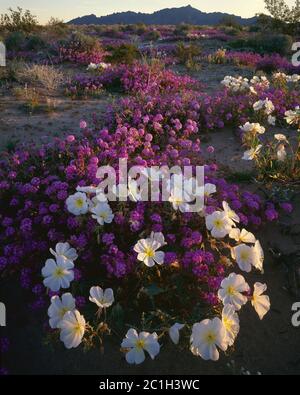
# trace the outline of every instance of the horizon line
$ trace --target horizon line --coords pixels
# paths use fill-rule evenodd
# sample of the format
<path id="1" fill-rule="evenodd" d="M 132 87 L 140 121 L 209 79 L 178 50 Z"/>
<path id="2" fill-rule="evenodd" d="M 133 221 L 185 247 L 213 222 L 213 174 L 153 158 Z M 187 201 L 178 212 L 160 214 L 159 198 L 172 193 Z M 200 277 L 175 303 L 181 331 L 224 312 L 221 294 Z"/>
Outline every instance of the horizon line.
<path id="1" fill-rule="evenodd" d="M 252 15 L 254 16 L 244 17 L 240 15 L 234 14 L 227 12 L 218 11 L 206 12 L 199 9 L 190 5 L 186 5 L 188 6 L 173 7 L 169 7 L 161 8 L 151 12 L 143 12 L 130 10 L 124 11 L 117 11 L 107 14 L 99 15 L 99 16 L 93 13 L 80 16 L 71 19 L 70 21 L 87 16 L 95 15 L 98 19 L 99 18 L 113 15 L 127 13 L 131 12 L 131 13 L 147 15 L 152 15 L 155 13 L 165 10 L 177 9 L 188 8 L 192 8 L 204 14 L 219 14 L 217 13 L 233 16 L 239 17 L 243 19 L 250 19 L 254 18 L 257 14 Z M 263 14 L 263 12 L 260 13 Z"/>

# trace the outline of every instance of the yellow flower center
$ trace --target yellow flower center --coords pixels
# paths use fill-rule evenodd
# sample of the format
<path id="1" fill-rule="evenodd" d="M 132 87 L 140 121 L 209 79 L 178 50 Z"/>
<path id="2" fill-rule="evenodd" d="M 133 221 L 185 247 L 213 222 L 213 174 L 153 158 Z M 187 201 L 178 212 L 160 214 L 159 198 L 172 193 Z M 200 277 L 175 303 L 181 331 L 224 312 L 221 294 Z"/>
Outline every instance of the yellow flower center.
<path id="1" fill-rule="evenodd" d="M 214 227 L 216 227 L 218 229 L 222 229 L 223 225 L 223 221 L 219 219 L 216 219 L 214 222 Z"/>
<path id="2" fill-rule="evenodd" d="M 210 344 L 210 345 L 215 343 L 216 337 L 215 333 L 211 332 L 208 332 L 206 335 L 205 339 L 208 344 Z"/>
<path id="3" fill-rule="evenodd" d="M 155 252 L 152 248 L 148 247 L 145 251 L 146 256 L 150 258 L 153 258 L 155 254 Z"/>
<path id="4" fill-rule="evenodd" d="M 237 293 L 236 292 L 233 286 L 229 286 L 227 289 L 227 291 L 228 295 L 233 296 Z"/>
<path id="5" fill-rule="evenodd" d="M 145 345 L 145 341 L 140 339 L 136 341 L 136 347 L 138 350 L 142 350 L 143 349 Z"/>
<path id="6" fill-rule="evenodd" d="M 105 220 L 108 218 L 108 213 L 106 212 L 102 212 L 100 216 Z"/>
<path id="7" fill-rule="evenodd" d="M 179 196 L 175 196 L 177 195 L 173 196 L 172 196 L 170 200 L 175 204 L 178 205 L 182 203 L 183 203 L 183 198 Z"/>
<path id="8" fill-rule="evenodd" d="M 60 278 L 64 276 L 65 272 L 63 268 L 59 267 L 55 270 L 54 275 L 55 278 Z"/>
<path id="9" fill-rule="evenodd" d="M 75 202 L 76 207 L 78 208 L 82 208 L 83 206 L 83 200 L 80 198 L 79 200 L 78 198 Z"/>
<path id="10" fill-rule="evenodd" d="M 245 251 L 247 250 L 243 251 L 242 251 L 240 255 L 240 259 L 243 261 L 248 261 L 249 259 L 249 251 Z"/>

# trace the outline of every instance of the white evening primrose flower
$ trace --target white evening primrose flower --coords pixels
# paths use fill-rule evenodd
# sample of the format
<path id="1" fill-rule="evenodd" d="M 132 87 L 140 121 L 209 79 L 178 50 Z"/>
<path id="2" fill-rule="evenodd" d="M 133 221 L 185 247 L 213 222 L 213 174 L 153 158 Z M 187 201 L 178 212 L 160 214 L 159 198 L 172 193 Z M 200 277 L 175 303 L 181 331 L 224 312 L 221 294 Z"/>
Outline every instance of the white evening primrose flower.
<path id="1" fill-rule="evenodd" d="M 245 244 L 241 244 L 231 249 L 232 258 L 235 259 L 240 269 L 248 273 L 251 271 L 253 262 L 253 248 Z"/>
<path id="2" fill-rule="evenodd" d="M 262 100 L 260 100 L 256 102 L 253 105 L 254 112 L 255 111 L 259 111 L 263 109 L 264 107 L 264 101 Z"/>
<path id="3" fill-rule="evenodd" d="M 274 126 L 276 125 L 276 117 L 275 117 L 271 115 L 269 115 L 267 120 L 269 125 Z"/>
<path id="4" fill-rule="evenodd" d="M 111 65 L 110 63 L 100 62 L 98 65 L 99 68 L 106 69 L 112 66 Z"/>
<path id="5" fill-rule="evenodd" d="M 247 133 L 264 134 L 265 132 L 265 128 L 258 123 L 252 123 L 248 122 L 241 126 L 240 125 L 240 129 L 245 132 Z"/>
<path id="6" fill-rule="evenodd" d="M 238 275 L 232 272 L 228 277 L 223 280 L 221 284 L 221 287 L 218 292 L 218 298 L 222 301 L 224 305 L 229 304 L 233 305 L 236 311 L 240 310 L 242 306 L 247 303 L 248 299 L 243 293 L 248 292 L 250 288 L 242 275 Z"/>
<path id="7" fill-rule="evenodd" d="M 108 204 L 108 199 L 104 192 L 102 190 L 98 189 L 97 188 L 96 194 L 93 198 L 89 199 L 88 200 L 89 211 L 92 212 L 92 208 L 93 210 L 99 203 L 104 203 Z"/>
<path id="8" fill-rule="evenodd" d="M 253 125 L 252 132 L 256 134 L 256 133 L 260 134 L 264 134 L 266 129 L 258 123 L 253 123 L 255 124 L 251 124 Z"/>
<path id="9" fill-rule="evenodd" d="M 263 272 L 264 254 L 264 252 L 260 243 L 258 239 L 255 243 L 254 247 L 252 247 L 253 253 L 253 265 L 256 269 L 261 271 L 262 272 Z"/>
<path id="10" fill-rule="evenodd" d="M 140 261 L 144 262 L 145 266 L 151 267 L 155 265 L 155 263 L 159 264 L 160 265 L 164 263 L 164 252 L 160 251 L 156 251 L 162 247 L 161 243 L 151 238 L 146 238 L 148 239 L 142 239 L 138 241 L 134 247 L 134 251 L 138 253 L 137 259 Z"/>
<path id="11" fill-rule="evenodd" d="M 89 300 L 93 303 L 94 303 L 100 308 L 107 308 L 111 306 L 114 302 L 114 294 L 112 289 L 110 288 L 103 290 L 101 287 L 97 286 L 92 286 L 90 290 L 90 295 Z"/>
<path id="12" fill-rule="evenodd" d="M 238 77 L 226 76 L 222 82 L 220 83 L 229 89 L 234 92 L 238 92 L 241 91 L 241 92 L 249 90 L 249 80 L 246 78 L 244 78 L 241 76 Z"/>
<path id="13" fill-rule="evenodd" d="M 285 112 L 285 119 L 288 124 L 293 124 L 296 117 L 296 113 L 294 111 L 290 110 Z"/>
<path id="14" fill-rule="evenodd" d="M 151 334 L 147 332 L 141 332 L 140 334 L 134 329 L 129 329 L 126 335 L 121 344 L 121 347 L 130 350 L 126 354 L 126 361 L 130 364 L 141 364 L 145 359 L 145 352 L 146 350 L 152 359 L 153 359 L 159 354 L 160 350 L 160 346 L 158 342 L 158 337 L 155 332 Z"/>
<path id="15" fill-rule="evenodd" d="M 239 223 L 240 221 L 240 219 L 238 215 L 232 210 L 227 202 L 223 201 L 222 205 L 225 213 L 226 213 L 227 217 L 234 222 Z"/>
<path id="16" fill-rule="evenodd" d="M 206 216 L 206 226 L 209 231 L 211 231 L 211 235 L 216 238 L 223 238 L 230 233 L 230 232 L 232 228 L 232 221 L 230 220 L 225 212 L 217 211 L 215 211 L 215 212 L 211 214 Z"/>
<path id="17" fill-rule="evenodd" d="M 91 209 L 92 217 L 93 218 L 97 220 L 98 224 L 103 225 L 106 223 L 111 223 L 114 217 L 114 215 L 108 203 L 104 202 L 100 202 L 96 204 L 96 206 Z"/>
<path id="18" fill-rule="evenodd" d="M 267 289 L 267 285 L 258 282 L 254 284 L 254 290 L 253 295 L 251 301 L 251 303 L 258 315 L 261 320 L 263 319 L 265 315 L 269 312 L 271 304 L 270 305 L 270 300 L 269 296 L 263 294 Z"/>
<path id="19" fill-rule="evenodd" d="M 101 188 L 97 188 L 96 192 L 96 196 L 95 197 L 97 201 L 103 203 L 108 202 L 108 199 L 105 193 Z"/>
<path id="20" fill-rule="evenodd" d="M 192 333 L 190 341 L 191 343 L 191 351 L 194 355 L 199 356 L 205 360 L 210 360 L 217 361 L 219 358 L 219 352 L 217 347 L 226 352 L 227 347 L 226 336 L 226 331 L 223 325 L 221 320 L 219 318 L 215 318 L 212 320 L 206 319 L 199 323 L 194 324 L 192 329 Z"/>
<path id="21" fill-rule="evenodd" d="M 99 201 L 96 196 L 92 197 L 94 198 L 88 199 L 88 203 L 89 211 L 91 212 L 92 209 L 96 207 L 99 202 Z"/>
<path id="22" fill-rule="evenodd" d="M 260 100 L 255 103 L 254 103 L 253 107 L 254 111 L 259 111 L 263 109 L 264 109 L 265 114 L 268 115 L 272 114 L 272 113 L 275 109 L 274 105 L 273 105 L 272 101 L 267 98 L 264 100 Z"/>
<path id="23" fill-rule="evenodd" d="M 87 67 L 87 71 L 92 70 L 96 70 L 98 66 L 97 64 L 91 62 Z"/>
<path id="24" fill-rule="evenodd" d="M 276 79 L 286 79 L 287 77 L 287 75 L 285 73 L 281 72 L 275 72 L 277 73 L 273 73 L 273 78 Z"/>
<path id="25" fill-rule="evenodd" d="M 158 242 L 162 246 L 166 245 L 168 243 L 165 240 L 165 238 L 162 232 L 151 232 L 150 238 Z"/>
<path id="26" fill-rule="evenodd" d="M 188 211 L 188 202 L 192 201 L 191 200 L 191 199 L 186 193 L 179 191 L 172 191 L 170 192 L 169 201 L 172 205 L 174 210 L 176 211 L 180 210 L 179 211 L 183 213 Z"/>
<path id="27" fill-rule="evenodd" d="M 260 77 L 255 75 L 254 77 L 253 75 L 253 77 L 250 81 L 251 84 L 257 84 L 261 82 L 260 79 Z"/>
<path id="28" fill-rule="evenodd" d="M 169 193 L 169 201 L 172 205 L 174 210 L 178 210 L 184 213 L 188 211 L 188 203 L 192 201 L 193 197 L 188 192 L 186 186 L 186 181 L 181 174 L 174 174 L 169 181 L 167 179 L 167 189 Z"/>
<path id="29" fill-rule="evenodd" d="M 290 110 L 285 112 L 285 119 L 288 124 L 292 125 L 296 123 L 300 122 L 300 107 L 298 106 L 294 109 L 296 110 Z"/>
<path id="30" fill-rule="evenodd" d="M 71 293 L 64 293 L 61 297 L 57 296 L 58 295 L 52 297 L 51 300 L 51 304 L 48 310 L 49 322 L 50 327 L 53 329 L 59 328 L 59 324 L 63 318 L 66 312 L 75 310 L 76 307 L 75 300 Z"/>
<path id="31" fill-rule="evenodd" d="M 204 186 L 204 195 L 207 199 L 209 197 L 213 194 L 217 192 L 217 189 L 215 184 L 210 183 L 206 183 Z"/>
<path id="32" fill-rule="evenodd" d="M 292 74 L 294 75 L 288 76 L 288 82 L 296 83 L 300 81 L 300 75 L 296 74 Z"/>
<path id="33" fill-rule="evenodd" d="M 222 322 L 225 328 L 226 332 L 226 339 L 228 346 L 232 346 L 233 345 L 238 334 L 240 329 L 239 318 L 233 306 L 229 304 L 228 304 L 224 306 L 222 313 Z"/>
<path id="34" fill-rule="evenodd" d="M 270 84 L 267 78 L 268 77 L 263 76 L 259 77 L 260 76 L 253 76 L 253 77 L 250 81 L 250 83 L 254 85 L 258 85 L 258 84 L 262 85 L 266 87 L 269 87 L 269 83 Z"/>
<path id="35" fill-rule="evenodd" d="M 55 256 L 56 257 L 61 256 L 71 261 L 75 261 L 78 257 L 76 250 L 76 249 L 71 247 L 69 243 L 65 242 L 67 243 L 57 243 L 54 251 L 51 247 L 50 250 L 51 254 Z"/>
<path id="36" fill-rule="evenodd" d="M 260 152 L 262 148 L 262 145 L 258 145 L 256 148 L 252 148 L 244 153 L 242 160 L 252 160 L 256 158 Z"/>
<path id="37" fill-rule="evenodd" d="M 59 327 L 61 331 L 60 334 L 60 339 L 64 344 L 67 349 L 75 348 L 79 346 L 82 341 L 85 331 L 86 326 L 86 322 L 83 316 L 76 310 L 72 311 L 68 311 L 60 322 Z"/>
<path id="38" fill-rule="evenodd" d="M 256 239 L 253 233 L 246 231 L 248 230 L 243 229 L 241 230 L 237 228 L 234 228 L 230 231 L 229 236 L 229 237 L 235 240 L 235 241 L 250 244 L 254 244 L 256 241 Z"/>
<path id="39" fill-rule="evenodd" d="M 282 134 L 275 134 L 274 137 L 277 141 L 283 141 L 287 142 L 288 141 L 286 135 Z"/>
<path id="40" fill-rule="evenodd" d="M 69 212 L 77 216 L 88 213 L 88 200 L 86 194 L 82 192 L 77 192 L 74 194 L 69 196 L 66 201 L 67 208 Z"/>
<path id="41" fill-rule="evenodd" d="M 169 331 L 169 335 L 173 343 L 176 345 L 179 343 L 180 334 L 179 331 L 184 328 L 185 324 L 175 323 L 174 325 L 170 327 Z"/>
<path id="42" fill-rule="evenodd" d="M 275 109 L 275 107 L 271 100 L 270 101 L 267 97 L 264 102 L 265 112 L 268 115 L 272 114 Z"/>
<path id="43" fill-rule="evenodd" d="M 280 144 L 277 149 L 276 156 L 277 154 L 277 160 L 281 162 L 284 162 L 286 159 L 287 158 L 287 154 L 284 144 Z"/>
<path id="44" fill-rule="evenodd" d="M 51 289 L 51 291 L 56 292 L 61 288 L 65 289 L 69 288 L 70 284 L 74 279 L 74 264 L 72 261 L 68 260 L 61 256 L 57 256 L 56 260 L 52 259 L 48 259 L 45 264 L 42 270 L 42 274 L 44 278 L 43 282 L 45 286 Z"/>

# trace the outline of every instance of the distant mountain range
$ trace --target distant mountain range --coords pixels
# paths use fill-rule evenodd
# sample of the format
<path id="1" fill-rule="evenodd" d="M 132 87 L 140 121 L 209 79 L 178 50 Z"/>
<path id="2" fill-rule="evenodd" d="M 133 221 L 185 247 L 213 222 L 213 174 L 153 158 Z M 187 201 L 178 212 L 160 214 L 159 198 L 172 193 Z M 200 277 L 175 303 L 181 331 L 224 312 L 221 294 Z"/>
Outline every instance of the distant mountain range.
<path id="1" fill-rule="evenodd" d="M 220 12 L 206 13 L 194 8 L 189 5 L 189 6 L 177 8 L 169 8 L 158 11 L 151 14 L 131 12 L 132 11 L 116 13 L 110 15 L 98 17 L 93 14 L 76 18 L 68 22 L 69 24 L 80 25 L 86 25 L 90 24 L 101 25 L 126 24 L 135 24 L 140 23 L 158 25 L 172 25 L 186 23 L 196 25 L 217 25 L 224 17 L 233 16 L 237 22 L 243 25 L 251 25 L 256 22 L 256 18 L 242 18 L 242 17 Z"/>

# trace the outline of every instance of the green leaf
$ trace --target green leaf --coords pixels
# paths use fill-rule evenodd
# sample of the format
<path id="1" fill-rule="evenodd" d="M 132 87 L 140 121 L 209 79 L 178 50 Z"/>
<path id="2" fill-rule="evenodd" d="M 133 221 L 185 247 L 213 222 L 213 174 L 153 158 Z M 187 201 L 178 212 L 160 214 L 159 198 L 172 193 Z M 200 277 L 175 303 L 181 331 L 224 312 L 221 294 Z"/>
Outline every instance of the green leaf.
<path id="1" fill-rule="evenodd" d="M 144 288 L 144 292 L 148 294 L 151 297 L 156 296 L 160 294 L 165 292 L 165 290 L 164 290 L 156 285 L 157 284 L 152 284 Z"/>
<path id="2" fill-rule="evenodd" d="M 124 324 L 124 317 L 125 315 L 124 310 L 120 304 L 118 302 L 112 309 L 110 316 L 110 320 L 119 328 L 121 328 Z"/>

